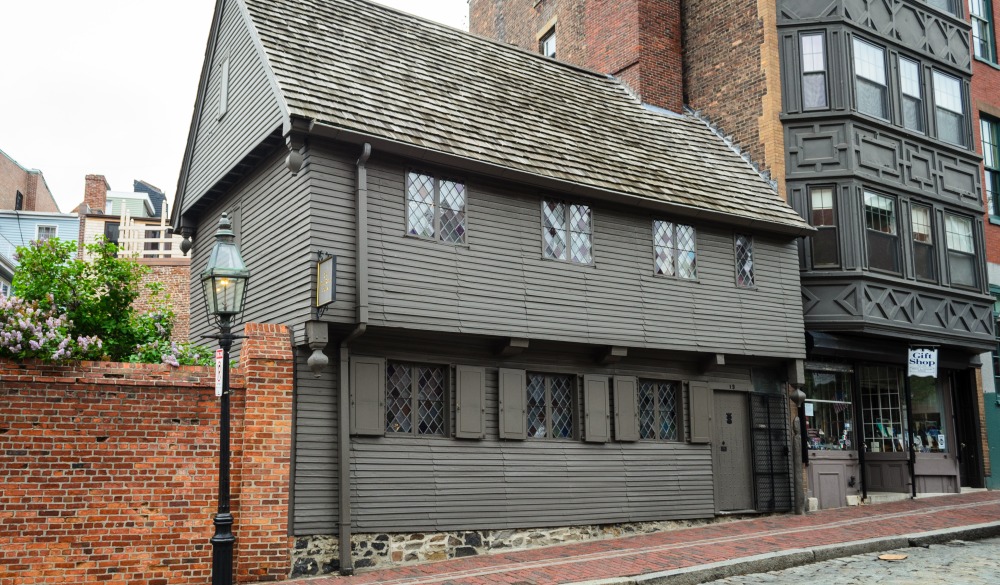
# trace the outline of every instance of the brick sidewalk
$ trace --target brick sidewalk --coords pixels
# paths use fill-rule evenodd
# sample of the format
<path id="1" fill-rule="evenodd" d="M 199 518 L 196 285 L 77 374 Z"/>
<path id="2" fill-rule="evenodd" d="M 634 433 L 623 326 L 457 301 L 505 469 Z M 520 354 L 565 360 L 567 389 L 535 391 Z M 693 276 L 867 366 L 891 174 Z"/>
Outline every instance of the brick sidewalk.
<path id="1" fill-rule="evenodd" d="M 643 574 L 783 551 L 961 527 L 1000 521 L 1000 492 L 977 492 L 967 494 L 909 500 L 886 504 L 814 512 L 804 516 L 778 515 L 659 533 L 562 545 L 364 572 L 352 577 L 327 576 L 285 581 L 288 585 L 345 585 L 368 584 L 429 585 L 484 585 L 488 584 L 535 585 L 567 583 Z"/>

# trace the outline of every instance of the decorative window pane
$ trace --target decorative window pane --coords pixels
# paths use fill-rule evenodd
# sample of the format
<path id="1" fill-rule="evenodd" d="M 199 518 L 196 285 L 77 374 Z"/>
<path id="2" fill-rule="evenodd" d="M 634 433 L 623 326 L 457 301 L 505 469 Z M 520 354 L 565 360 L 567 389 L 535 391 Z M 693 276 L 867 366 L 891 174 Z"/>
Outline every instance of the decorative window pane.
<path id="1" fill-rule="evenodd" d="M 810 109 L 825 108 L 829 105 L 827 101 L 824 38 L 822 33 L 814 33 L 801 36 L 803 108 Z"/>
<path id="2" fill-rule="evenodd" d="M 654 219 L 653 224 L 654 254 L 654 269 L 656 274 L 691 279 L 697 278 L 696 253 L 695 247 L 696 241 L 696 233 L 694 227 Z"/>
<path id="3" fill-rule="evenodd" d="M 885 69 L 885 54 L 884 49 L 855 37 L 853 41 L 854 53 L 855 85 L 856 89 L 857 111 L 884 119 L 888 119 L 886 101 L 887 91 Z"/>
<path id="4" fill-rule="evenodd" d="M 39 242 L 43 242 L 49 239 L 56 238 L 57 236 L 57 226 L 49 225 L 37 225 L 36 240 Z"/>
<path id="5" fill-rule="evenodd" d="M 851 373 L 837 368 L 838 371 L 806 370 L 806 420 L 808 448 L 814 450 L 850 450 L 857 449 L 853 419 Z"/>
<path id="6" fill-rule="evenodd" d="M 439 180 L 432 176 L 415 172 L 408 172 L 406 181 L 407 199 L 407 233 L 411 235 L 438 240 L 450 243 L 464 243 L 466 234 L 466 192 L 464 183 L 447 180 Z"/>
<path id="7" fill-rule="evenodd" d="M 895 199 L 866 191 L 864 193 L 866 230 L 867 235 L 869 267 L 897 273 L 900 271 L 899 262 L 899 247 L 895 209 Z"/>
<path id="8" fill-rule="evenodd" d="M 992 12 L 989 0 L 969 0 L 970 12 L 972 23 L 973 45 L 975 56 L 991 62 L 996 62 L 995 42 L 992 19 Z"/>
<path id="9" fill-rule="evenodd" d="M 568 439 L 574 437 L 574 423 L 573 418 L 575 395 L 573 377 L 568 375 L 528 373 L 526 391 L 527 437 L 532 438 L 557 438 Z"/>
<path id="10" fill-rule="evenodd" d="M 903 431 L 906 427 L 905 410 L 902 406 L 903 369 L 891 366 L 867 366 L 860 369 L 860 393 L 864 423 L 863 434 L 868 453 L 889 452 L 906 452 L 908 442 Z"/>
<path id="11" fill-rule="evenodd" d="M 899 61 L 899 72 L 902 100 L 903 127 L 920 132 L 924 131 L 922 104 L 922 96 L 919 64 L 915 61 L 901 57 Z"/>
<path id="12" fill-rule="evenodd" d="M 811 239 L 811 252 L 814 267 L 827 267 L 839 265 L 839 248 L 838 231 L 835 214 L 834 199 L 834 190 L 830 187 L 813 187 L 809 189 L 810 199 L 810 216 L 811 224 L 818 229 Z"/>
<path id="13" fill-rule="evenodd" d="M 640 438 L 667 441 L 678 441 L 679 429 L 678 405 L 680 397 L 680 388 L 675 382 L 649 380 L 640 380 L 638 388 L 639 432 Z"/>
<path id="14" fill-rule="evenodd" d="M 589 206 L 550 201 L 542 201 L 542 221 L 543 253 L 545 258 L 567 261 L 582 264 L 593 264 L 592 240 L 593 236 L 592 214 Z"/>
<path id="15" fill-rule="evenodd" d="M 973 287 L 977 285 L 975 254 L 975 248 L 973 236 L 973 223 L 971 218 L 945 214 L 946 243 L 948 250 L 949 275 L 952 284 L 962 286 Z"/>
<path id="16" fill-rule="evenodd" d="M 911 220 L 913 243 L 914 269 L 917 278 L 923 280 L 935 280 L 935 259 L 931 218 L 932 214 L 930 206 L 914 204 L 911 207 Z"/>
<path id="17" fill-rule="evenodd" d="M 752 236 L 743 234 L 737 234 L 735 241 L 736 271 L 736 279 L 738 287 L 747 288 L 755 287 L 755 274 L 753 254 L 753 241 Z"/>
<path id="18" fill-rule="evenodd" d="M 415 365 L 388 361 L 386 365 L 386 433 L 392 433 L 441 436 L 445 434 L 447 368 L 443 366 Z"/>
<path id="19" fill-rule="evenodd" d="M 959 79 L 934 70 L 933 76 L 935 108 L 938 138 L 944 141 L 964 146 L 964 109 L 962 103 L 961 83 Z"/>
<path id="20" fill-rule="evenodd" d="M 981 115 L 981 133 L 985 172 L 984 188 L 986 192 L 986 199 L 990 214 L 1000 216 L 1000 177 L 1000 124 L 994 119 Z"/>

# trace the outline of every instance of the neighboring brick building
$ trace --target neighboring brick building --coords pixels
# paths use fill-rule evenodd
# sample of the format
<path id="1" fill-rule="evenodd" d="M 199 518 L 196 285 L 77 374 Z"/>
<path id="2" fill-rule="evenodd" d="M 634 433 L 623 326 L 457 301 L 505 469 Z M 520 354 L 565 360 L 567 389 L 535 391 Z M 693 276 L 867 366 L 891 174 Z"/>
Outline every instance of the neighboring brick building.
<path id="1" fill-rule="evenodd" d="M 59 213 L 59 208 L 40 170 L 25 168 L 0 149 L 0 210 L 14 210 L 52 212 Z"/>
<path id="2" fill-rule="evenodd" d="M 987 275 L 984 258 L 1000 258 L 1000 205 L 984 223 L 982 178 L 976 153 L 980 138 L 973 111 L 1000 119 L 996 98 L 1000 84 L 993 33 L 996 9 L 984 1 L 861 0 L 824 2 L 741 0 L 632 1 L 570 0 L 470 0 L 470 31 L 539 52 L 556 45 L 556 58 L 626 79 L 645 103 L 679 111 L 678 92 L 685 106 L 698 112 L 775 179 L 779 193 L 820 231 L 800 245 L 803 306 L 809 351 L 804 416 L 809 426 L 809 491 L 822 507 L 842 505 L 869 491 L 900 492 L 957 491 L 960 486 L 982 486 L 990 472 L 979 354 L 995 347 L 989 282 L 1000 282 L 1000 263 Z M 935 383 L 906 375 L 907 349 L 922 344 L 940 348 L 939 375 Z M 998 175 L 987 174 L 987 194 L 1000 191 Z M 977 42 L 975 64 L 970 54 L 970 12 Z M 1000 145 L 1000 127 L 992 125 L 992 142 Z M 1000 174 L 1000 154 L 986 157 Z M 896 401 L 890 409 L 878 405 L 881 399 Z M 536 41 L 554 32 L 555 41 Z"/>

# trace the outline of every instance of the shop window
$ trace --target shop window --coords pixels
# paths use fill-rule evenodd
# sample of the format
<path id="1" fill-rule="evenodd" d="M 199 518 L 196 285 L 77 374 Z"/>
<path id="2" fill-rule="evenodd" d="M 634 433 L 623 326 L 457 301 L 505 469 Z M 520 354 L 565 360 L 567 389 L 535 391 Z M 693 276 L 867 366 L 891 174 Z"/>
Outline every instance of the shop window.
<path id="1" fill-rule="evenodd" d="M 906 452 L 906 444 L 904 432 L 906 424 L 902 398 L 904 370 L 900 368 L 891 366 L 867 366 L 860 369 L 860 394 L 864 424 L 863 434 L 868 453 L 891 452 Z"/>
<path id="2" fill-rule="evenodd" d="M 573 439 L 575 435 L 573 410 L 574 411 L 575 396 L 573 375 L 566 375 L 528 373 L 526 390 L 527 438 Z"/>
<path id="3" fill-rule="evenodd" d="M 691 226 L 653 219 L 654 259 L 654 268 L 656 275 L 673 276 L 685 279 L 697 279 L 696 252 L 695 248 L 696 240 L 696 230 Z"/>
<path id="4" fill-rule="evenodd" d="M 925 205 L 913 204 L 911 208 L 911 227 L 913 242 L 913 254 L 915 275 L 919 280 L 934 281 L 936 277 L 935 268 L 935 255 L 933 242 L 932 217 L 932 211 L 930 207 Z"/>
<path id="5" fill-rule="evenodd" d="M 865 215 L 869 268 L 879 270 L 896 273 L 900 272 L 898 229 L 896 215 L 896 199 L 864 190 Z"/>
<path id="6" fill-rule="evenodd" d="M 902 123 L 905 128 L 919 132 L 924 132 L 922 88 L 919 63 L 910 59 L 899 57 L 899 72 L 902 101 Z"/>
<path id="7" fill-rule="evenodd" d="M 823 33 L 811 33 L 800 36 L 802 64 L 802 81 L 803 109 L 823 109 L 828 107 L 826 78 L 825 39 Z"/>
<path id="8" fill-rule="evenodd" d="M 935 70 L 933 74 L 935 114 L 938 138 L 943 141 L 958 145 L 965 146 L 964 131 L 964 110 L 960 79 Z"/>
<path id="9" fill-rule="evenodd" d="M 839 245 L 833 187 L 811 187 L 809 191 L 810 197 L 810 224 L 818 230 L 812 237 L 811 254 L 814 268 L 834 267 L 839 266 Z"/>
<path id="10" fill-rule="evenodd" d="M 911 377 L 910 382 L 911 400 L 911 407 L 913 419 L 912 430 L 915 449 L 919 452 L 947 452 L 948 448 L 946 428 L 946 419 L 944 412 L 943 395 L 937 389 L 936 379 L 929 377 Z"/>
<path id="11" fill-rule="evenodd" d="M 971 218 L 946 213 L 945 220 L 948 254 L 948 267 L 949 277 L 952 284 L 965 287 L 977 287 L 977 266 L 973 234 L 973 222 Z"/>
<path id="12" fill-rule="evenodd" d="M 984 186 L 989 213 L 994 216 L 1000 216 L 1000 121 L 981 114 L 981 133 L 985 172 L 984 177 Z"/>
<path id="13" fill-rule="evenodd" d="M 414 172 L 408 172 L 406 182 L 406 193 L 407 203 L 406 214 L 407 234 L 413 236 L 454 244 L 466 243 L 466 192 L 464 183 L 436 178 L 430 175 Z"/>
<path id="14" fill-rule="evenodd" d="M 857 104 L 857 111 L 883 119 L 888 119 L 887 110 L 887 88 L 885 68 L 885 53 L 884 49 L 855 37 L 853 41 L 854 54 L 855 88 Z"/>
<path id="15" fill-rule="evenodd" d="M 428 435 L 445 435 L 446 421 L 446 405 L 448 371 L 445 366 L 404 364 L 406 363 L 386 362 L 385 411 L 386 432 L 393 434 Z"/>
<path id="16" fill-rule="evenodd" d="M 970 13 L 972 24 L 973 46 L 975 57 L 994 63 L 996 62 L 995 41 L 992 18 L 992 8 L 990 0 L 970 0 Z"/>
<path id="17" fill-rule="evenodd" d="M 849 369 L 832 366 L 828 368 L 824 366 L 820 369 L 811 369 L 806 371 L 806 388 L 805 417 L 807 428 L 808 448 L 814 450 L 853 450 L 858 448 L 855 442 L 855 429 L 853 419 L 852 394 L 851 382 L 852 374 Z"/>
<path id="18" fill-rule="evenodd" d="M 592 240 L 593 234 L 592 213 L 589 206 L 549 200 L 542 200 L 542 220 L 543 252 L 545 258 L 581 264 L 593 264 L 593 255 Z"/>

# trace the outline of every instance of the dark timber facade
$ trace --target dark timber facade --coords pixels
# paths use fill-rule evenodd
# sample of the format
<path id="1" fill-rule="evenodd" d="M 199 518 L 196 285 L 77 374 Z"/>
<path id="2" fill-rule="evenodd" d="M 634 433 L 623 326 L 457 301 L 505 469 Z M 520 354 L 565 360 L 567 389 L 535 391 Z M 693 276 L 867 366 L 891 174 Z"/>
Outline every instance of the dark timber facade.
<path id="1" fill-rule="evenodd" d="M 983 418 L 981 355 L 994 347 L 994 319 L 985 259 L 982 174 L 970 92 L 973 58 L 967 2 L 906 0 L 712 0 L 621 2 L 613 20 L 604 3 L 584 0 L 511 1 L 471 0 L 471 30 L 534 50 L 529 37 L 537 26 L 556 31 L 555 45 L 570 49 L 556 57 L 616 75 L 620 63 L 644 64 L 646 42 L 621 43 L 617 60 L 604 51 L 589 55 L 582 47 L 604 47 L 602 38 L 632 33 L 640 42 L 649 23 L 681 23 L 684 103 L 706 115 L 776 178 L 781 195 L 818 230 L 800 243 L 801 294 L 808 349 L 804 408 L 808 494 L 819 507 L 841 506 L 874 492 L 937 493 L 982 486 L 989 468 L 981 426 Z M 940 358 L 938 378 L 908 378 L 905 367 L 909 347 L 938 347 Z M 642 99 L 676 110 L 670 98 L 662 99 L 652 79 L 677 80 L 676 68 L 664 66 L 662 72 L 646 71 L 631 80 Z M 670 24 L 660 42 L 675 38 L 676 24 Z M 975 38 L 981 40 L 984 15 L 980 14 Z"/>
<path id="2" fill-rule="evenodd" d="M 219 0 L 172 221 L 192 241 L 192 274 L 207 262 L 213 228 L 221 212 L 230 212 L 252 280 L 244 320 L 286 323 L 294 330 L 297 360 L 292 530 L 296 536 L 398 533 L 545 527 L 713 517 L 718 512 L 789 510 L 793 503 L 786 384 L 804 382 L 797 238 L 813 231 L 752 167 L 699 119 L 644 106 L 619 81 L 361 1 Z M 336 256 L 336 300 L 321 312 L 316 310 L 316 262 L 321 253 Z M 198 283 L 192 283 L 192 338 L 209 331 Z M 350 570 L 349 546 L 341 548 L 340 568 Z"/>

